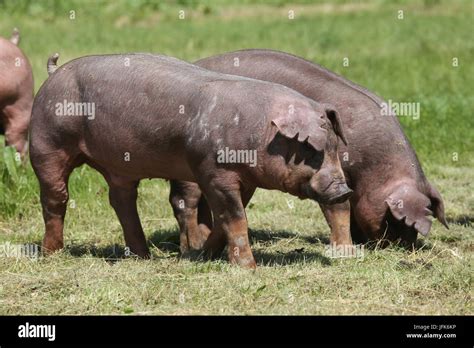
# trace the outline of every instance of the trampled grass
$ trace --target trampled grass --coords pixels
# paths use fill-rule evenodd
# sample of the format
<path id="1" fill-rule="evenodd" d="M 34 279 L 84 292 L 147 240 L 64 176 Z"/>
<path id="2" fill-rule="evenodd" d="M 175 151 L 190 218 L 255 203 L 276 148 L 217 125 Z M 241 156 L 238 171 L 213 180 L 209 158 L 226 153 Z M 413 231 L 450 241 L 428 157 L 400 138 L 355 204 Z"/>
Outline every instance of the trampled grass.
<path id="1" fill-rule="evenodd" d="M 287 4 L 283 1 L 255 4 L 170 2 L 154 5 L 144 1 L 85 2 L 5 2 L 0 8 L 0 34 L 7 37 L 14 26 L 20 27 L 22 35 L 21 46 L 32 62 L 37 89 L 47 76 L 45 65 L 48 56 L 57 51 L 61 54 L 60 63 L 87 54 L 140 51 L 163 53 L 190 61 L 221 52 L 245 48 L 270 48 L 284 50 L 317 62 L 372 90 L 387 100 L 420 103 L 421 113 L 419 120 L 401 117 L 404 128 L 420 159 L 428 177 L 444 196 L 450 231 L 435 222 L 430 237 L 420 241 L 418 251 L 408 252 L 394 246 L 386 249 L 365 250 L 365 257 L 356 259 L 332 259 L 324 255 L 330 232 L 317 205 L 277 192 L 258 190 L 248 209 L 252 245 L 259 267 L 255 273 L 229 266 L 226 261 L 202 262 L 179 259 L 177 251 L 177 226 L 168 203 L 168 184 L 161 180 L 143 181 L 140 187 L 139 210 L 154 258 L 147 261 L 123 258 L 123 237 L 117 218 L 109 205 L 105 181 L 94 171 L 85 167 L 76 170 L 70 180 L 70 200 L 65 229 L 66 250 L 53 256 L 35 260 L 0 257 L 0 314 L 365 314 L 473 314 L 472 294 L 474 197 L 473 193 L 473 72 L 472 9 L 470 1 L 387 2 L 383 1 Z M 18 167 L 10 158 L 14 155 L 2 149 L 0 165 L 0 244 L 41 243 L 43 227 L 36 179 L 30 166 Z M 295 20 L 288 20 L 289 9 L 295 9 Z M 179 10 L 185 10 L 186 19 L 178 19 Z M 69 20 L 70 10 L 75 10 L 76 20 Z M 404 20 L 397 19 L 399 9 L 404 11 Z M 349 66 L 343 67 L 344 57 L 349 58 Z M 459 66 L 453 67 L 453 58 L 458 58 Z"/>

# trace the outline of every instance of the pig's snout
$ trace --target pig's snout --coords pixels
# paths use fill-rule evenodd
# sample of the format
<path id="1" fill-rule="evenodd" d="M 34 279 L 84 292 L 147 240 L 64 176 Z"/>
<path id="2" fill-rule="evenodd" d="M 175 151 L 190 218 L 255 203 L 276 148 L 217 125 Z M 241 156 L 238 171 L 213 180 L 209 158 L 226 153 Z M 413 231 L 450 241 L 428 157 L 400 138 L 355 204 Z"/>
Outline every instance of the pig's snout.
<path id="1" fill-rule="evenodd" d="M 346 181 L 342 172 L 334 172 L 333 170 L 323 169 L 315 175 L 310 181 L 310 188 L 309 197 L 323 204 L 327 204 L 329 205 L 343 202 L 348 199 L 352 192 L 352 191 L 347 185 Z"/>
<path id="2" fill-rule="evenodd" d="M 351 195 L 353 191 L 348 187 L 346 183 L 338 183 L 333 185 L 336 187 L 330 191 L 332 191 L 330 195 L 325 203 L 330 205 L 332 204 L 336 204 L 341 203 L 347 200 Z"/>

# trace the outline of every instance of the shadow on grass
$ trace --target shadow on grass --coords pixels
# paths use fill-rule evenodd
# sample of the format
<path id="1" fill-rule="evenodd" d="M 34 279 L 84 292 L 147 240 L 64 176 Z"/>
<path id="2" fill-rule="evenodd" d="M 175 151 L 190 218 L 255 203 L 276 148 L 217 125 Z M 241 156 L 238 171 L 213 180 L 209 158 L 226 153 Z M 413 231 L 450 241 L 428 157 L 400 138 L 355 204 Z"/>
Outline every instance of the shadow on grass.
<path id="1" fill-rule="evenodd" d="M 102 246 L 98 246 L 92 243 L 88 243 L 73 241 L 69 241 L 65 248 L 66 252 L 75 257 L 81 257 L 89 255 L 93 257 L 102 258 L 108 261 L 113 262 L 123 259 L 129 258 L 134 256 L 130 254 L 128 249 L 122 244 L 113 244 Z M 172 230 L 155 231 L 148 239 L 148 245 L 150 248 L 155 247 L 164 252 L 179 252 L 179 232 L 176 228 Z"/>
<path id="2" fill-rule="evenodd" d="M 264 266 L 274 266 L 278 265 L 281 266 L 295 264 L 318 262 L 323 265 L 328 266 L 332 264 L 331 259 L 318 252 L 310 251 L 306 251 L 302 248 L 286 252 L 282 252 L 278 251 L 274 252 L 269 252 L 257 250 L 253 250 L 253 254 L 257 265 Z M 202 252 L 196 251 L 183 256 L 183 258 L 194 262 L 208 262 L 208 258 L 203 257 Z M 213 257 L 213 260 L 227 261 L 227 249 L 225 249 L 219 257 Z"/>
<path id="3" fill-rule="evenodd" d="M 281 266 L 285 265 L 289 265 L 299 263 L 312 263 L 316 262 L 326 266 L 332 265 L 331 259 L 321 253 L 312 251 L 305 251 L 303 247 L 302 249 L 285 252 L 277 252 L 270 253 L 263 251 L 255 251 L 253 252 L 257 265 L 266 265 L 270 266 L 277 265 Z"/>
<path id="4" fill-rule="evenodd" d="M 305 235 L 300 235 L 296 233 L 290 231 L 282 230 L 272 231 L 257 229 L 249 229 L 249 233 L 251 244 L 258 242 L 275 242 L 282 239 L 293 239 L 297 238 L 309 243 L 314 244 L 329 244 L 330 240 L 328 235 L 316 234 L 311 236 Z"/>
<path id="5" fill-rule="evenodd" d="M 414 245 L 408 245 L 404 244 L 401 240 L 397 240 L 393 241 L 386 239 L 375 241 L 370 241 L 361 244 L 368 250 L 386 249 L 393 250 L 403 251 L 408 252 L 421 250 L 426 249 L 430 249 L 434 246 L 429 240 L 417 238 Z"/>
<path id="6" fill-rule="evenodd" d="M 124 245 L 114 244 L 103 246 L 98 246 L 93 244 L 85 243 L 77 244 L 73 243 L 65 246 L 65 251 L 69 253 L 71 256 L 78 257 L 88 256 L 89 255 L 93 257 L 102 258 L 108 261 L 112 262 L 131 257 L 127 253 Z"/>
<path id="7" fill-rule="evenodd" d="M 163 230 L 155 230 L 148 238 L 148 244 L 154 246 L 160 250 L 166 252 L 179 252 L 180 248 L 179 247 L 179 231 L 176 227 L 175 229 Z"/>
<path id="8" fill-rule="evenodd" d="M 454 218 L 447 218 L 447 222 L 450 224 L 456 224 L 461 225 L 465 227 L 469 227 L 473 225 L 474 221 L 474 216 L 466 215 L 461 215 Z"/>
<path id="9" fill-rule="evenodd" d="M 280 251 L 270 252 L 259 250 L 252 251 L 258 265 L 286 265 L 305 262 L 318 262 L 324 265 L 331 265 L 331 259 L 323 255 L 322 253 L 313 251 L 306 251 L 304 247 L 286 252 Z M 329 238 L 320 234 L 317 234 L 313 236 L 301 235 L 290 231 L 282 230 L 273 231 L 257 229 L 258 230 L 250 229 L 249 232 L 251 244 L 260 243 L 272 243 L 284 239 L 300 239 L 311 244 L 329 244 Z"/>
<path id="10" fill-rule="evenodd" d="M 288 251 L 273 251 L 271 252 L 265 251 L 265 246 L 263 250 L 253 250 L 254 256 L 258 265 L 286 265 L 307 262 L 318 262 L 323 265 L 331 265 L 331 259 L 320 252 L 307 250 L 304 247 Z M 102 246 L 98 246 L 91 243 L 79 243 L 72 241 L 66 246 L 65 250 L 72 256 L 79 257 L 89 255 L 93 257 L 102 258 L 110 262 L 114 262 L 131 257 L 124 245 L 120 244 L 113 244 Z M 271 245 L 281 240 L 299 239 L 310 244 L 328 245 L 330 242 L 328 235 L 320 233 L 313 235 L 301 235 L 291 231 L 283 230 L 272 231 L 260 229 L 250 229 L 249 231 L 251 246 L 259 243 Z M 155 230 L 148 238 L 148 244 L 150 248 L 155 248 L 165 253 L 179 253 L 179 230 L 175 228 L 164 230 Z M 384 248 L 407 249 L 394 242 L 389 242 L 383 247 L 380 242 L 369 242 L 364 245 L 369 251 L 378 248 Z M 417 239 L 415 246 L 415 250 L 431 248 L 432 244 L 429 241 Z M 193 254 L 184 258 L 199 262 L 207 262 L 207 260 L 203 259 L 199 252 Z M 220 260 L 227 260 L 226 252 L 223 252 L 221 256 L 216 259 Z"/>
<path id="11" fill-rule="evenodd" d="M 331 265 L 331 259 L 318 252 L 312 251 L 306 251 L 304 247 L 289 251 L 278 251 L 270 252 L 259 250 L 253 250 L 254 257 L 258 265 L 287 265 L 305 262 L 318 262 L 324 265 Z M 293 232 L 282 230 L 277 231 L 259 230 L 251 230 L 249 232 L 251 245 L 258 243 L 266 243 L 271 244 L 283 239 L 302 239 L 310 243 L 324 243 L 321 239 L 316 236 L 312 237 L 304 236 L 299 235 Z M 189 253 L 185 258 L 197 262 L 208 262 L 199 251 Z M 227 250 L 226 250 L 218 257 L 213 259 L 227 261 Z"/>
<path id="12" fill-rule="evenodd" d="M 286 252 L 275 251 L 277 252 L 253 251 L 257 264 L 262 265 L 286 265 L 304 262 L 319 262 L 324 265 L 331 265 L 331 260 L 318 252 L 306 251 L 302 248 Z M 281 230 L 280 231 L 254 230 L 249 230 L 251 244 L 262 242 L 272 243 L 284 239 L 300 238 L 310 243 L 324 243 L 329 241 L 328 239 L 324 240 L 315 236 L 301 236 L 293 232 Z M 179 232 L 176 228 L 175 230 L 156 231 L 150 236 L 149 241 L 159 249 L 165 251 L 179 252 Z M 184 257 L 196 262 L 208 262 L 198 251 Z M 226 250 L 220 256 L 214 259 L 226 261 L 227 259 Z"/>

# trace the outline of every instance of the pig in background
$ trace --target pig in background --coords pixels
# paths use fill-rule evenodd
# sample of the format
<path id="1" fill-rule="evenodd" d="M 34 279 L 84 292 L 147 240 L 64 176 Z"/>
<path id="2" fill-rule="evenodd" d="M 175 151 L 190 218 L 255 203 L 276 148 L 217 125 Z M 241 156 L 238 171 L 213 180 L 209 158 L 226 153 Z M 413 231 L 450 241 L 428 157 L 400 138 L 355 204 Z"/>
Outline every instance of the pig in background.
<path id="1" fill-rule="evenodd" d="M 0 37 L 0 134 L 5 134 L 5 146 L 13 146 L 23 157 L 27 150 L 27 139 L 28 129 L 33 101 L 34 83 L 31 66 L 27 58 L 18 46 L 20 39 L 19 31 L 15 27 L 12 36 L 9 40 Z"/>

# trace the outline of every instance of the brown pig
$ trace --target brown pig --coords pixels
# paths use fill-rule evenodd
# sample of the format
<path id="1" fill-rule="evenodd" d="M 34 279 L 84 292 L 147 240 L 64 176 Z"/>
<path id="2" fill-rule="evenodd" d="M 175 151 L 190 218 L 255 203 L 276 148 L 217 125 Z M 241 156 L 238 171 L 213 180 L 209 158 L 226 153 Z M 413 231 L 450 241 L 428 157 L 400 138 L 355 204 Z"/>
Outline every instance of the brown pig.
<path id="1" fill-rule="evenodd" d="M 18 46 L 20 38 L 19 31 L 14 29 L 13 34 L 10 40 L 5 39 L 0 37 L 0 133 L 5 135 L 5 145 L 12 146 L 23 156 L 27 150 L 27 138 L 28 128 L 33 100 L 34 83 L 31 66 L 27 58 Z"/>
<path id="2" fill-rule="evenodd" d="M 40 184 L 40 194 L 46 231 L 42 247 L 47 253 L 63 248 L 63 227 L 68 197 L 68 178 L 73 169 L 85 163 L 99 171 L 109 184 L 109 199 L 123 227 L 126 242 L 133 253 L 143 257 L 148 257 L 148 250 L 136 206 L 138 183 L 143 178 L 161 178 L 197 182 L 206 197 L 214 216 L 214 227 L 203 248 L 209 256 L 219 255 L 227 241 L 229 260 L 244 267 L 256 267 L 249 244 L 245 206 L 257 187 L 280 190 L 304 199 L 308 198 L 327 204 L 339 203 L 347 199 L 351 192 L 346 184 L 337 153 L 338 136 L 345 142 L 344 135 L 337 111 L 329 105 L 317 103 L 286 87 L 277 84 L 213 72 L 170 57 L 147 54 L 125 54 L 81 57 L 55 70 L 56 55 L 50 58 L 47 68 L 51 75 L 38 92 L 34 102 L 30 131 L 30 158 Z"/>

